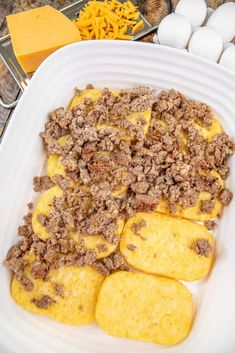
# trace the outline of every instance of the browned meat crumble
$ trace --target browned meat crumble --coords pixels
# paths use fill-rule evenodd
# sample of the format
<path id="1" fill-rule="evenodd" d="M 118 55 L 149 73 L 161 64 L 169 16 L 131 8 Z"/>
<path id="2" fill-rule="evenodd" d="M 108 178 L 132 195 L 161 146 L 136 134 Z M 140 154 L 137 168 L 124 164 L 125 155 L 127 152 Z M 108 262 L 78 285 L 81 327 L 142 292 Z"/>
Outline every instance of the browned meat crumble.
<path id="1" fill-rule="evenodd" d="M 96 247 L 99 253 L 100 252 L 104 252 L 108 250 L 108 249 L 107 245 L 103 244 L 97 244 Z"/>
<path id="2" fill-rule="evenodd" d="M 128 250 L 133 251 L 136 249 L 136 246 L 132 244 L 128 244 L 127 247 Z"/>
<path id="3" fill-rule="evenodd" d="M 59 296 L 63 298 L 64 298 L 64 285 L 63 285 L 59 283 L 55 283 L 54 286 L 54 291 L 55 295 Z"/>
<path id="4" fill-rule="evenodd" d="M 133 223 L 131 227 L 132 231 L 137 235 L 140 235 L 140 232 L 142 228 L 146 226 L 146 222 L 143 218 L 139 223 Z"/>
<path id="5" fill-rule="evenodd" d="M 209 257 L 209 256 L 212 251 L 212 247 L 208 241 L 209 240 L 203 239 L 199 239 L 194 243 L 193 248 L 198 255 L 203 255 L 201 256 Z"/>
<path id="6" fill-rule="evenodd" d="M 217 171 L 224 180 L 230 171 L 227 165 L 228 157 L 234 153 L 234 143 L 226 133 L 216 134 L 210 142 L 200 135 L 195 127 L 195 122 L 202 127 L 211 127 L 213 114 L 207 105 L 190 100 L 174 90 L 161 92 L 158 97 L 155 90 L 145 87 L 140 87 L 130 90 L 122 90 L 119 96 L 114 96 L 108 89 L 104 89 L 100 98 L 94 104 L 89 98 L 69 111 L 59 108 L 52 112 L 41 135 L 48 154 L 58 154 L 67 176 L 55 175 L 52 181 L 48 176 L 34 177 L 34 187 L 36 191 L 46 190 L 57 183 L 63 191 L 63 196 L 53 200 L 52 210 L 47 216 L 40 214 L 38 220 L 53 237 L 43 242 L 32 230 L 32 204 L 29 208 L 29 212 L 24 218 L 24 224 L 17 230 L 22 238 L 19 244 L 12 247 L 8 253 L 5 264 L 28 291 L 33 290 L 33 284 L 24 274 L 24 268 L 27 262 L 23 256 L 29 252 L 37 256 L 30 266 L 32 278 L 47 280 L 50 269 L 63 265 L 92 266 L 105 276 L 115 271 L 129 269 L 122 254 L 118 251 L 101 260 L 97 260 L 95 249 L 85 250 L 83 242 L 78 243 L 69 236 L 70 230 L 74 230 L 80 234 L 92 236 L 98 234 L 110 243 L 118 244 L 120 239 L 116 232 L 118 219 L 126 219 L 138 211 L 154 211 L 162 199 L 166 199 L 170 213 L 175 214 L 177 205 L 185 209 L 195 205 L 201 192 L 205 191 L 210 193 L 211 199 L 201 202 L 201 211 L 209 213 L 213 210 L 218 192 L 222 205 L 228 205 L 232 198 L 232 194 L 227 188 L 221 191 L 217 178 L 212 175 L 211 171 Z M 146 122 L 141 115 L 136 124 L 126 119 L 131 112 L 143 112 L 152 109 L 151 121 L 146 137 L 144 133 Z M 212 249 L 207 241 L 200 239 L 192 247 L 199 254 L 208 257 Z M 44 296 L 38 300 L 32 299 L 36 306 L 46 309 L 55 301 L 48 296 Z M 142 221 L 138 224 L 132 224 L 132 230 L 139 236 L 141 228 L 147 225 Z M 56 142 L 61 136 L 70 134 L 63 148 Z M 56 283 L 54 288 L 55 294 L 63 296 L 63 289 Z M 215 225 L 213 221 L 205 222 L 207 229 L 213 229 Z M 96 249 L 101 252 L 108 250 L 106 245 L 99 245 Z M 128 248 L 133 251 L 135 247 L 129 243 Z"/>
<path id="7" fill-rule="evenodd" d="M 44 191 L 42 190 L 47 190 L 53 186 L 54 184 L 54 183 L 49 176 L 45 175 L 46 176 L 39 177 L 35 176 L 33 180 L 34 190 L 34 191 L 39 192 Z"/>
<path id="8" fill-rule="evenodd" d="M 39 299 L 34 298 L 30 301 L 35 304 L 38 308 L 47 310 L 51 304 L 56 303 L 56 301 L 54 299 L 47 295 L 44 295 Z"/>
<path id="9" fill-rule="evenodd" d="M 221 203 L 225 206 L 228 206 L 230 203 L 232 199 L 233 195 L 228 189 L 223 189 L 220 194 L 220 199 Z"/>
<path id="10" fill-rule="evenodd" d="M 211 220 L 208 220 L 204 222 L 205 227 L 209 230 L 214 230 L 216 226 L 217 225 L 215 221 Z"/>
<path id="11" fill-rule="evenodd" d="M 114 253 L 113 253 L 107 257 L 97 261 L 94 264 L 94 266 L 98 272 L 100 272 L 102 275 L 107 276 L 113 272 L 121 270 L 129 270 L 129 267 L 126 262 L 123 255 L 119 251 Z"/>
<path id="12" fill-rule="evenodd" d="M 214 198 L 210 198 L 212 199 L 206 200 L 201 201 L 201 211 L 204 213 L 208 213 L 210 214 L 213 210 L 215 206 L 216 202 L 216 199 Z"/>

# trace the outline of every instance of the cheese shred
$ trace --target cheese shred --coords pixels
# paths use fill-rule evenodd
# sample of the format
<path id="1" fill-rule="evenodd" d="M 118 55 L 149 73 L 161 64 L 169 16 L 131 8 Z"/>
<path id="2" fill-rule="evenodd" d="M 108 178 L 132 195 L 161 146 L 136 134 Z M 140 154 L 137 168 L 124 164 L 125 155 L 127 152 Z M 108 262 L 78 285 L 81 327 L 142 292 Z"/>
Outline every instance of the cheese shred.
<path id="1" fill-rule="evenodd" d="M 92 0 L 87 3 L 84 8 L 80 11 L 79 16 L 75 21 L 75 23 L 79 30 L 82 38 L 82 40 L 101 39 L 122 39 L 129 40 L 133 39 L 133 34 L 137 32 L 145 26 L 143 20 L 139 20 L 140 14 L 136 6 L 129 0 L 123 3 L 116 0 L 106 0 L 102 1 Z"/>

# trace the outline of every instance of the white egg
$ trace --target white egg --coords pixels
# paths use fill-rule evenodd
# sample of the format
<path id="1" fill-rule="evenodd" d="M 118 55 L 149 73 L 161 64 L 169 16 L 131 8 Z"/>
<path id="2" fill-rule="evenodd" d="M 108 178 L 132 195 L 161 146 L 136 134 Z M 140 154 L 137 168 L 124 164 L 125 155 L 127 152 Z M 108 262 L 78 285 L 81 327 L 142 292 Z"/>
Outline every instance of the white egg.
<path id="1" fill-rule="evenodd" d="M 194 26 L 196 27 L 192 27 L 192 34 L 197 31 L 200 27 L 201 26 Z"/>
<path id="2" fill-rule="evenodd" d="M 235 35 L 235 3 L 233 2 L 229 2 L 224 4 L 217 8 L 213 14 L 210 17 L 206 25 L 208 27 L 212 28 L 216 30 L 221 34 L 223 42 L 231 42 Z"/>
<path id="3" fill-rule="evenodd" d="M 176 48 L 186 48 L 191 35 L 191 26 L 189 22 L 186 18 L 181 15 L 173 13 L 171 13 L 162 20 L 158 28 L 158 37 L 160 44 L 170 46 Z"/>
<path id="4" fill-rule="evenodd" d="M 223 53 L 228 47 L 233 46 L 233 43 L 229 42 L 224 42 L 223 45 Z"/>
<path id="5" fill-rule="evenodd" d="M 205 19 L 202 25 L 205 26 L 211 16 L 214 12 L 215 10 L 209 7 L 207 7 L 207 14 Z"/>
<path id="6" fill-rule="evenodd" d="M 153 43 L 158 44 L 159 44 L 159 41 L 157 33 L 155 33 L 153 37 Z"/>
<path id="7" fill-rule="evenodd" d="M 235 72 L 235 45 L 231 45 L 224 51 L 220 59 L 219 63 L 224 66 L 231 69 Z"/>
<path id="8" fill-rule="evenodd" d="M 207 14 L 207 8 L 205 0 L 180 0 L 177 5 L 175 9 L 175 13 L 182 15 L 188 19 L 193 27 L 196 26 L 201 26 L 205 19 Z"/>
<path id="9" fill-rule="evenodd" d="M 189 52 L 208 59 L 212 61 L 217 62 L 222 52 L 223 44 L 222 39 L 219 33 L 212 29 L 207 27 L 201 27 L 195 32 L 193 34 L 191 38 L 189 43 L 188 50 Z"/>

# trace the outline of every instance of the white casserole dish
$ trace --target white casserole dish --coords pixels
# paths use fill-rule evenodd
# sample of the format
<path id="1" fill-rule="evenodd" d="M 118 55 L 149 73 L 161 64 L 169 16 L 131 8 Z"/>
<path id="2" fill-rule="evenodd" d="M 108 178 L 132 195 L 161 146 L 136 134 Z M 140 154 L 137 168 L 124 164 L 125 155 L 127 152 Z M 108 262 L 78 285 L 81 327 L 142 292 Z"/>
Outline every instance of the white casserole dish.
<path id="1" fill-rule="evenodd" d="M 174 88 L 197 100 L 208 103 L 213 109 L 227 132 L 235 139 L 235 75 L 220 66 L 178 50 L 166 47 L 134 42 L 110 41 L 89 41 L 70 45 L 59 50 L 48 58 L 38 69 L 21 99 L 12 117 L 0 148 L 1 181 L 0 186 L 0 294 L 0 353 L 7 353 L 111 353 L 127 352 L 132 353 L 155 353 L 159 352 L 182 353 L 235 353 L 235 239 L 234 235 L 235 223 L 235 202 L 233 201 L 225 211 L 216 235 L 217 239 L 217 258 L 209 279 L 191 284 L 190 288 L 194 294 L 196 306 L 196 315 L 192 330 L 188 338 L 179 345 L 172 347 L 165 347 L 109 337 L 96 326 L 82 328 L 63 325 L 41 316 L 29 313 L 17 306 L 11 298 L 9 290 L 10 274 L 3 264 L 7 251 L 17 240 L 17 229 L 26 210 L 26 205 L 32 198 L 32 177 L 41 173 L 45 159 L 45 155 L 39 133 L 43 128 L 49 112 L 58 106 L 67 105 L 73 94 L 73 88 L 77 86 L 82 88 L 88 83 L 93 83 L 96 87 L 124 88 L 140 85 L 147 85 L 159 88 Z M 231 162 L 231 173 L 228 183 L 231 190 L 235 193 L 235 158 Z"/>

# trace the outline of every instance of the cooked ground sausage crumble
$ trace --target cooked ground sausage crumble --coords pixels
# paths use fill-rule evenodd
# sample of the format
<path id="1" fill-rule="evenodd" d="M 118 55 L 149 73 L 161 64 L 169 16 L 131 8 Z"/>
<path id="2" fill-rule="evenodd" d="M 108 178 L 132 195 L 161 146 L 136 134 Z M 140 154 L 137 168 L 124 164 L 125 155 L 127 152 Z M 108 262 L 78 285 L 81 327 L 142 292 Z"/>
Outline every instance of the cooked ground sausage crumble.
<path id="1" fill-rule="evenodd" d="M 118 219 L 126 219 L 138 211 L 154 211 L 162 199 L 166 199 L 170 213 L 175 214 L 177 205 L 185 209 L 195 205 L 201 192 L 210 192 L 211 198 L 201 202 L 201 211 L 209 213 L 213 210 L 220 187 L 217 179 L 209 171 L 217 171 L 222 179 L 226 179 L 230 170 L 227 164 L 228 157 L 234 153 L 234 143 L 226 133 L 217 134 L 209 141 L 199 134 L 194 124 L 207 128 L 211 126 L 213 114 L 207 105 L 190 100 L 174 90 L 164 91 L 158 95 L 155 90 L 145 87 L 140 87 L 129 90 L 122 90 L 118 96 L 112 94 L 111 90 L 103 89 L 101 97 L 94 104 L 90 99 L 86 99 L 71 110 L 59 108 L 52 112 L 41 136 L 48 154 L 57 154 L 67 176 L 55 175 L 53 180 L 46 176 L 34 178 L 34 191 L 46 190 L 57 183 L 63 191 L 63 196 L 53 200 L 53 207 L 49 215 L 40 214 L 37 219 L 53 237 L 43 242 L 32 230 L 32 204 L 29 205 L 29 212 L 24 218 L 24 224 L 20 226 L 18 232 L 22 239 L 18 245 L 14 245 L 9 251 L 5 263 L 28 292 L 33 289 L 33 284 L 24 274 L 24 269 L 27 264 L 24 255 L 28 252 L 34 254 L 36 258 L 31 265 L 31 276 L 36 279 L 48 280 L 49 269 L 56 268 L 62 265 L 93 266 L 105 276 L 120 269 L 127 271 L 128 267 L 122 254 L 117 250 L 104 259 L 97 259 L 95 249 L 86 250 L 82 241 L 78 244 L 70 235 L 71 229 L 85 236 L 93 236 L 98 234 L 110 243 L 118 244 L 120 239 L 116 232 Z M 150 125 L 146 136 L 144 130 L 147 121 L 141 116 L 135 124 L 126 118 L 133 112 L 143 112 L 151 109 L 152 113 Z M 194 245 L 194 249 L 199 255 L 208 256 L 212 248 L 200 238 Z M 54 300 L 47 295 L 38 300 L 32 300 L 38 307 L 47 309 Z M 222 189 L 219 196 L 221 203 L 226 206 L 230 203 L 233 194 L 227 189 Z M 132 229 L 138 236 L 145 223 L 134 224 Z M 58 142 L 58 139 L 65 134 L 69 136 L 63 148 Z M 63 288 L 56 284 L 54 288 L 56 294 L 63 297 Z M 205 222 L 207 229 L 213 229 L 216 224 L 213 220 Z M 96 247 L 98 251 L 105 251 L 105 245 Z M 135 247 L 129 243 L 128 248 L 134 252 Z"/>

